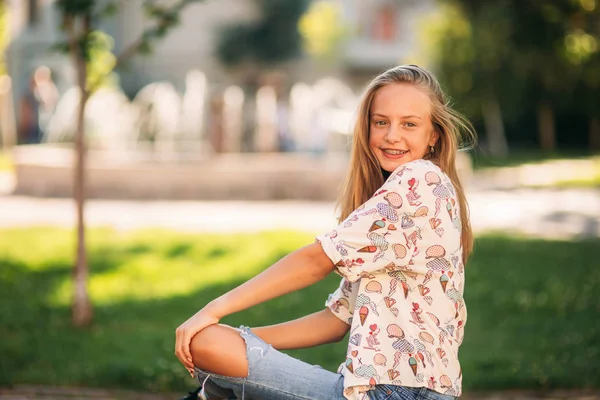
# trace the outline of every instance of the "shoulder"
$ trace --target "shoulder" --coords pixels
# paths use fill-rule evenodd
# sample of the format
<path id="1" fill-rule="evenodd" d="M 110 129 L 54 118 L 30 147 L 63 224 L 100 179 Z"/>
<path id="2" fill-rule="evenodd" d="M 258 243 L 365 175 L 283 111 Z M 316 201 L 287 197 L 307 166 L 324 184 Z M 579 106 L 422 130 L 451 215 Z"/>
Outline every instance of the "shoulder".
<path id="1" fill-rule="evenodd" d="M 455 192 L 448 176 L 434 163 L 428 160 L 415 160 L 400 166 L 392 173 L 380 192 L 395 192 L 405 197 L 408 201 L 408 205 L 417 207 L 425 202 L 436 201 L 440 198 L 449 198 L 454 196 Z"/>
<path id="2" fill-rule="evenodd" d="M 419 180 L 425 180 L 429 183 L 434 183 L 446 177 L 446 174 L 435 164 L 429 160 L 420 159 L 418 160 L 414 160 L 398 167 L 390 176 L 388 182 L 406 183 L 406 181 L 413 178 Z"/>

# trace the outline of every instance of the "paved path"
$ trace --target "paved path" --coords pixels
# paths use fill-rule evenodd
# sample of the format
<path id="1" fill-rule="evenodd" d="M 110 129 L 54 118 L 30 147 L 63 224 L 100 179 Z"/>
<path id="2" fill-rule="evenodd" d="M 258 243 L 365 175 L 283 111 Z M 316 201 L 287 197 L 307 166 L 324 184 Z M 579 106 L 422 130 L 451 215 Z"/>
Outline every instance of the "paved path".
<path id="1" fill-rule="evenodd" d="M 153 394 L 141 392 L 80 388 L 70 388 L 35 386 L 23 386 L 11 389 L 0 389 L 0 400 L 116 400 L 178 400 L 184 393 L 169 393 Z M 559 390 L 550 392 L 516 391 L 510 391 L 486 393 L 468 393 L 461 396 L 461 400 L 537 400 L 541 399 L 554 400 L 600 400 L 600 391 L 572 390 Z"/>
<path id="2" fill-rule="evenodd" d="M 112 226 L 120 230 L 127 230 L 148 227 L 159 227 L 192 232 L 249 232 L 274 229 L 291 229 L 319 233 L 335 227 L 334 202 L 282 201 L 252 202 L 236 201 L 138 201 L 92 200 L 87 202 L 86 217 L 88 226 Z M 551 238 L 600 237 L 600 189 L 516 189 L 507 191 L 490 190 L 468 192 L 473 228 L 478 233 L 489 231 L 518 232 L 533 236 Z M 71 199 L 39 198 L 9 195 L 0 197 L 0 227 L 36 225 L 44 224 L 71 227 L 74 223 L 74 207 Z"/>
<path id="3" fill-rule="evenodd" d="M 93 389 L 88 388 L 66 387 L 34 386 L 19 386 L 12 388 L 0 388 L 0 400 L 29 400 L 33 399 L 40 400 L 177 400 L 182 397 L 185 393 L 166 393 L 156 394 L 119 390 Z"/>
<path id="4" fill-rule="evenodd" d="M 600 156 L 579 160 L 553 160 L 537 164 L 529 164 L 513 167 L 479 170 L 467 179 L 470 189 L 468 193 L 473 226 L 476 233 L 489 231 L 518 232 L 533 236 L 552 238 L 600 237 L 600 188 L 563 190 L 554 188 L 534 189 L 525 187 L 548 184 L 577 176 L 581 178 L 596 176 L 600 167 Z M 209 232 L 256 231 L 281 228 L 307 231 L 316 233 L 326 231 L 335 226 L 334 202 L 286 201 L 265 201 L 255 202 L 233 201 L 131 201 L 90 200 L 87 204 L 86 215 L 88 226 L 112 226 L 119 230 L 158 227 L 195 232 Z M 14 174 L 0 171 L 0 227 L 46 224 L 69 227 L 74 225 L 74 207 L 71 199 L 49 199 L 10 195 L 15 187 Z"/>

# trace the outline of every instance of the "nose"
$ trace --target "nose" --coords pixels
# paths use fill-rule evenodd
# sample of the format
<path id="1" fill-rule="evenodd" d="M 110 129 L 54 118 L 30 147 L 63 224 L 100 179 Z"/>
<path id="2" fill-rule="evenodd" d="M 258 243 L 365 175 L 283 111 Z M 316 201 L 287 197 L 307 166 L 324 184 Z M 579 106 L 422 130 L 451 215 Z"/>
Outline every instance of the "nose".
<path id="1" fill-rule="evenodd" d="M 391 123 L 383 139 L 389 143 L 397 143 L 403 140 L 403 136 L 400 128 L 392 124 Z"/>

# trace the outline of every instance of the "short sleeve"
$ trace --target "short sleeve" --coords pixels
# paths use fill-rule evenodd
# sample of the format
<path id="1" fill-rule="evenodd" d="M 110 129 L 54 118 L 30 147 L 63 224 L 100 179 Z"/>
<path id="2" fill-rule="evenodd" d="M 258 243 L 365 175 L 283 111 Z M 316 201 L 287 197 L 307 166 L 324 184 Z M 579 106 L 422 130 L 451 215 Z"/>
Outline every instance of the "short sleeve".
<path id="1" fill-rule="evenodd" d="M 325 307 L 329 308 L 332 313 L 347 324 L 351 325 L 359 284 L 358 282 L 352 283 L 342 277 L 339 287 L 334 293 L 330 294 L 325 304 Z"/>
<path id="2" fill-rule="evenodd" d="M 330 232 L 316 237 L 324 251 L 334 264 L 337 273 L 352 283 L 363 277 L 382 270 L 393 271 L 409 265 L 413 257 L 420 251 L 421 231 L 439 206 L 434 190 L 440 179 L 440 169 L 429 161 L 418 160 L 403 165 L 396 169 L 380 189 L 366 202 L 348 216 L 337 228 Z"/>

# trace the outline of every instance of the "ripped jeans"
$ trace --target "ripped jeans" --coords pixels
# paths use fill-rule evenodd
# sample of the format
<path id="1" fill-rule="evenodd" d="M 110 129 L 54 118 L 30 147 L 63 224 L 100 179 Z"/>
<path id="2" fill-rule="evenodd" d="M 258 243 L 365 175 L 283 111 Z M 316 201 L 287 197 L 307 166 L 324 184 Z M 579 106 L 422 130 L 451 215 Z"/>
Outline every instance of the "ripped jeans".
<path id="1" fill-rule="evenodd" d="M 345 400 L 343 393 L 343 378 L 341 374 L 336 374 L 326 370 L 319 366 L 308 364 L 278 351 L 251 332 L 248 327 L 240 326 L 240 334 L 246 344 L 246 352 L 248 363 L 248 377 L 244 378 L 222 376 L 195 368 L 195 375 L 202 385 L 202 389 L 199 395 L 200 399 L 279 400 L 296 399 L 302 399 Z"/>
<path id="2" fill-rule="evenodd" d="M 340 374 L 330 372 L 317 365 L 308 364 L 278 351 L 251 332 L 248 327 L 240 326 L 239 331 L 246 344 L 246 352 L 248 363 L 248 374 L 246 378 L 225 376 L 195 368 L 195 376 L 203 386 L 198 397 L 203 400 L 219 399 L 236 400 L 345 400 L 343 393 L 344 377 Z M 376 385 L 375 389 L 365 392 L 369 400 L 411 400 L 415 399 L 438 400 L 454 400 L 454 397 L 440 394 L 423 387 L 419 388 L 411 388 L 400 386 Z"/>

